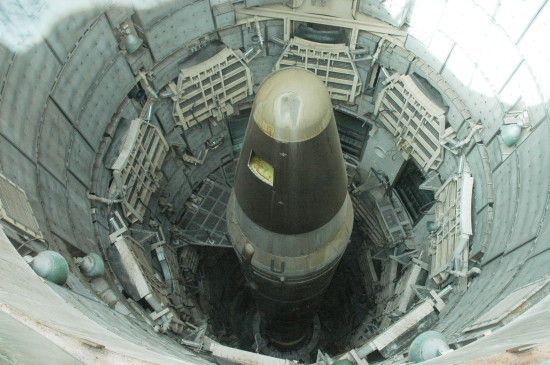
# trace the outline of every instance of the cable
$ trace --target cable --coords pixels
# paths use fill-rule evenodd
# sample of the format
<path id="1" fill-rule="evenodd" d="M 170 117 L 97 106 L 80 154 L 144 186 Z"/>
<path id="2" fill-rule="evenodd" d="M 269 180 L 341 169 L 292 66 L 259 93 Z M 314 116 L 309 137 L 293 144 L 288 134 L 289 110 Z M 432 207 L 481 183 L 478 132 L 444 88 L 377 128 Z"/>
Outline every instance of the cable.
<path id="1" fill-rule="evenodd" d="M 388 176 L 382 172 L 371 167 L 371 171 L 375 174 L 375 176 L 379 181 L 381 184 L 385 186 L 385 191 L 384 195 L 388 197 L 393 207 L 395 208 L 392 197 L 392 189 Z"/>
<path id="2" fill-rule="evenodd" d="M 427 214 L 432 215 L 430 214 L 435 214 L 435 212 L 431 213 L 429 213 L 429 211 L 433 205 L 434 204 L 439 201 L 437 200 L 433 200 L 425 204 L 419 208 L 420 213 L 425 214 Z M 430 208 L 426 210 L 424 209 L 429 206 L 430 206 Z"/>
<path id="3" fill-rule="evenodd" d="M 45 243 L 47 247 L 46 248 L 47 251 L 49 248 L 49 243 L 43 238 L 33 238 L 24 242 L 16 251 L 19 252 L 19 250 L 26 246 L 29 243 L 33 241 L 41 241 Z"/>
<path id="4" fill-rule="evenodd" d="M 391 154 L 391 159 L 392 161 L 396 161 L 399 155 L 399 150 L 392 148 L 392 149 L 386 152 L 386 154 Z"/>

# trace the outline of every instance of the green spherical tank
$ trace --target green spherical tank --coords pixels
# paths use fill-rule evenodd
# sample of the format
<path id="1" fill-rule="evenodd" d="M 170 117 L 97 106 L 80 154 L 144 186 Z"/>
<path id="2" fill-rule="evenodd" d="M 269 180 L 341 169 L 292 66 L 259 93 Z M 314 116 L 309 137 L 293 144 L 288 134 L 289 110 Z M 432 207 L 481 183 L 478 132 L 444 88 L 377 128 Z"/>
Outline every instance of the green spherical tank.
<path id="1" fill-rule="evenodd" d="M 96 253 L 91 253 L 85 257 L 77 259 L 77 263 L 82 274 L 87 277 L 92 278 L 97 278 L 103 275 L 105 270 L 105 266 L 101 256 Z"/>
<path id="2" fill-rule="evenodd" d="M 64 257 L 55 251 L 42 251 L 30 261 L 30 265 L 37 275 L 51 282 L 62 285 L 67 281 L 69 269 L 68 264 Z"/>
<path id="3" fill-rule="evenodd" d="M 502 126 L 500 130 L 500 133 L 504 143 L 506 146 L 510 147 L 514 146 L 519 139 L 522 131 L 521 127 L 516 124 L 507 124 L 503 126 Z"/>
<path id="4" fill-rule="evenodd" d="M 441 333 L 434 331 L 426 331 L 415 338 L 411 344 L 409 350 L 409 360 L 415 363 L 419 363 L 439 356 L 450 349 L 444 337 Z"/>

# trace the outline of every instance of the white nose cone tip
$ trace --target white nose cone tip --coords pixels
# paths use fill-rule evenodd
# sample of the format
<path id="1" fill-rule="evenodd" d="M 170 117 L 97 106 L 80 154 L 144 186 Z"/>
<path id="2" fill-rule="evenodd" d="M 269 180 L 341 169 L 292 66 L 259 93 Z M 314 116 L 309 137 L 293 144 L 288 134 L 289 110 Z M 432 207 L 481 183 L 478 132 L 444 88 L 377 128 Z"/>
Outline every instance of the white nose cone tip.
<path id="1" fill-rule="evenodd" d="M 298 123 L 301 118 L 302 110 L 302 101 L 300 97 L 293 92 L 289 92 L 280 96 L 277 101 L 277 110 L 279 114 L 278 117 L 280 118 L 279 122 L 284 125 L 295 127 Z"/>
<path id="2" fill-rule="evenodd" d="M 280 142 L 303 142 L 316 136 L 324 130 L 330 122 L 333 116 L 331 100 L 325 85 L 316 75 L 304 69 L 291 67 L 278 70 L 269 76 L 262 84 L 257 94 L 253 113 L 256 123 L 264 133 Z"/>

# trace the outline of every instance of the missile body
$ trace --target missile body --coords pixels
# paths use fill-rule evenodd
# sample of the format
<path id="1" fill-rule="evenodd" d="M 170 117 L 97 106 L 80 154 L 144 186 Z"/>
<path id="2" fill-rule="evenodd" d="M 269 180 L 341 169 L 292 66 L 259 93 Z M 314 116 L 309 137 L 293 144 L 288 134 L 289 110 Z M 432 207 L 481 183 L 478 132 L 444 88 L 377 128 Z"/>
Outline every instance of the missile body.
<path id="1" fill-rule="evenodd" d="M 278 349 L 292 349 L 308 341 L 318 306 L 349 240 L 353 223 L 353 208 L 347 189 L 347 179 L 340 142 L 329 95 L 325 86 L 315 74 L 301 68 L 286 68 L 274 72 L 263 82 L 256 96 L 244 140 L 233 189 L 227 210 L 228 231 L 233 246 L 240 260 L 246 279 L 253 290 L 261 320 L 261 333 Z"/>

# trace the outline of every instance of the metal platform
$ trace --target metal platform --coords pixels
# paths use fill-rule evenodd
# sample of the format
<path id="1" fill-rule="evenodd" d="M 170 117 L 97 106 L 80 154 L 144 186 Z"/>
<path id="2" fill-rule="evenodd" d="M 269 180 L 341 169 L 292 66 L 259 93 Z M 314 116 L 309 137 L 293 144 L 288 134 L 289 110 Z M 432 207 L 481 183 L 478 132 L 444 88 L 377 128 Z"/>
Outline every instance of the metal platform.
<path id="1" fill-rule="evenodd" d="M 234 162 L 222 167 L 213 173 L 202 185 L 194 197 L 194 202 L 184 215 L 178 229 L 174 230 L 173 233 L 183 243 L 194 245 L 216 247 L 232 247 L 226 235 L 227 231 L 226 214 L 226 210 L 231 191 L 231 186 L 234 175 Z"/>

